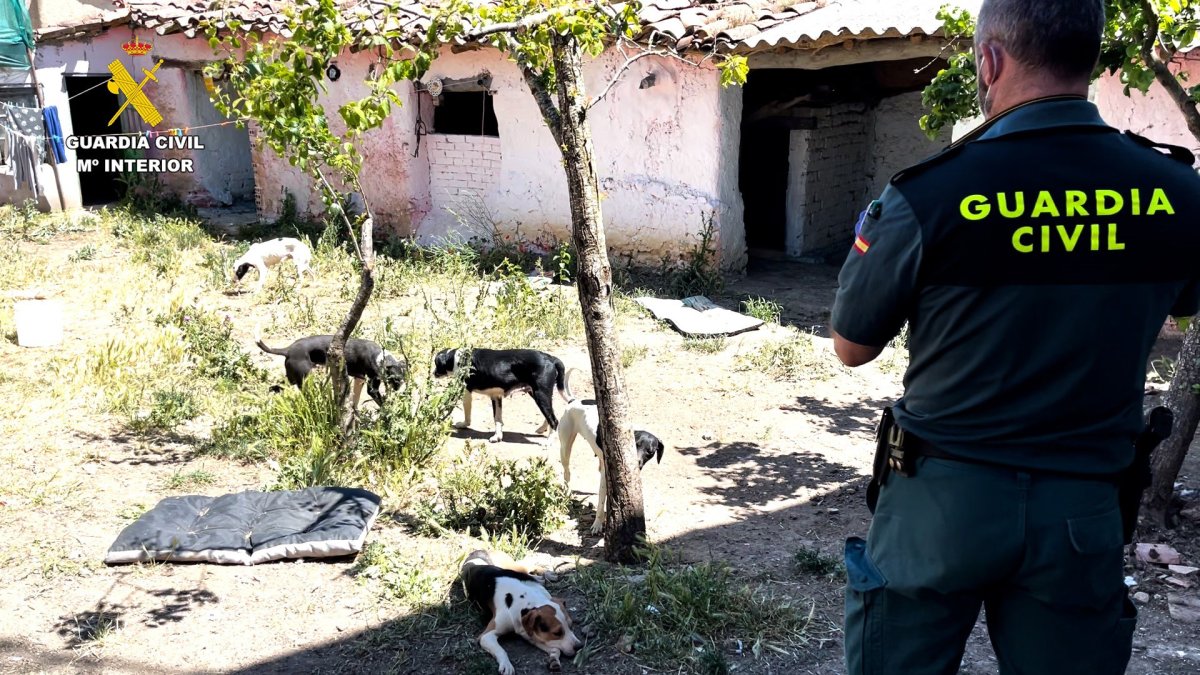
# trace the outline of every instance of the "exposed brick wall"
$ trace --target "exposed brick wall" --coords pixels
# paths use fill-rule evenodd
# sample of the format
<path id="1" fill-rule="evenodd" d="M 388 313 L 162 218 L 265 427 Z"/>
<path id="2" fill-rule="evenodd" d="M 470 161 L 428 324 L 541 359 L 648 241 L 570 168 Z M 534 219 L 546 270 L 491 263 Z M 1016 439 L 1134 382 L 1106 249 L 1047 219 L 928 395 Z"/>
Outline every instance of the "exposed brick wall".
<path id="1" fill-rule="evenodd" d="M 917 120 L 922 113 L 921 93 L 913 92 L 887 98 L 872 107 L 862 104 L 849 104 L 799 111 L 798 115 L 814 119 L 815 129 L 792 131 L 789 152 L 789 178 L 787 198 L 787 254 L 795 256 L 839 252 L 839 247 L 848 247 L 853 238 L 853 227 L 859 214 L 869 201 L 878 197 L 894 173 L 933 154 L 949 142 L 949 133 L 944 133 L 932 142 L 919 128 Z"/>
<path id="2" fill-rule="evenodd" d="M 484 195 L 496 182 L 499 176 L 502 157 L 500 139 L 496 137 L 443 134 L 428 135 L 426 148 L 430 170 L 430 196 L 435 217 L 451 225 L 455 217 L 447 212 L 447 208 L 460 212 L 464 202 Z"/>
<path id="3" fill-rule="evenodd" d="M 863 199 L 869 184 L 867 173 L 873 137 L 873 116 L 864 104 L 810 108 L 805 114 L 815 121 L 815 129 L 793 131 L 791 139 L 788 195 L 787 252 L 791 255 L 802 255 L 840 244 L 852 229 L 857 214 L 863 207 Z"/>

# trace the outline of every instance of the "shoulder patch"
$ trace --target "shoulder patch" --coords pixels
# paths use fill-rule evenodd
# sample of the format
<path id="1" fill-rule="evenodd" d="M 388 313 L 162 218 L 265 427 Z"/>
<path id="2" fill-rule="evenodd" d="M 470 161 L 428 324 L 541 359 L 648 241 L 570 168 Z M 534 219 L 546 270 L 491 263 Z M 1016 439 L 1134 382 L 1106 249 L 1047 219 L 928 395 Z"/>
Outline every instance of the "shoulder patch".
<path id="1" fill-rule="evenodd" d="M 1185 147 L 1156 142 L 1127 130 L 1122 132 L 1137 144 L 1156 151 L 1161 150 L 1166 150 L 1169 157 L 1179 162 L 1190 166 L 1195 163 L 1195 155 Z"/>

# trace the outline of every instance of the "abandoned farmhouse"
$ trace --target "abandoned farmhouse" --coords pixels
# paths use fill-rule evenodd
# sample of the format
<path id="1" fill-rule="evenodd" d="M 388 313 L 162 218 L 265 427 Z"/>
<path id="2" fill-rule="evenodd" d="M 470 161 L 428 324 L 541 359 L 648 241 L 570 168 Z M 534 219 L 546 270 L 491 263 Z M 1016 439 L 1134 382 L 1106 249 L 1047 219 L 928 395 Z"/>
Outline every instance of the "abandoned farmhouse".
<path id="1" fill-rule="evenodd" d="M 590 113 L 609 246 L 615 259 L 647 264 L 676 259 L 693 246 L 706 221 L 711 221 L 720 265 L 729 270 L 743 269 L 749 255 L 803 257 L 845 252 L 856 215 L 896 171 L 942 149 L 951 140 L 949 132 L 932 141 L 918 128 L 922 89 L 938 71 L 946 44 L 936 13 L 945 0 L 646 0 L 641 9 L 642 38 L 701 55 L 714 49 L 747 55 L 750 69 L 746 86 L 721 87 L 717 68 L 657 56 L 636 60 Z M 204 36 L 203 21 L 232 16 L 266 34 L 285 35 L 281 0 L 239 0 L 217 3 L 165 0 L 32 0 L 37 79 L 47 106 L 57 106 L 66 138 L 119 133 L 196 136 L 200 147 L 150 142 L 139 157 L 191 160 L 192 170 L 159 174 L 163 188 L 200 207 L 251 205 L 261 218 L 275 218 L 289 193 L 302 209 L 321 210 L 319 195 L 306 176 L 254 140 L 254 129 L 230 124 L 214 109 L 202 68 L 217 59 Z M 517 67 L 491 48 L 445 49 L 423 81 L 400 86 L 403 107 L 364 141 L 363 188 L 382 230 L 433 242 L 458 232 L 462 212 L 482 208 L 499 227 L 531 239 L 564 239 L 570 226 L 566 183 L 557 151 Z M 1127 99 L 1115 79 L 1101 79 L 1092 92 L 1109 122 L 1168 142 L 1195 145 L 1189 134 L 1152 95 Z M 111 202 L 119 193 L 119 173 L 83 169 L 123 155 L 121 149 L 88 146 L 76 139 L 57 171 L 66 208 Z M 337 106 L 366 94 L 364 81 L 379 58 L 373 50 L 346 52 L 327 71 L 327 108 L 335 121 Z M 153 127 L 130 108 L 117 115 L 121 100 L 105 88 L 114 59 L 136 74 L 162 61 L 146 91 L 163 119 Z M 60 208 L 50 164 L 42 164 L 36 187 L 3 181 L 1 199 L 18 202 L 36 195 L 44 208 Z M 602 90 L 627 58 L 614 47 L 586 67 L 589 95 Z M 35 98 L 28 71 L 3 71 L 3 101 L 28 106 Z M 369 22 L 371 2 L 347 1 L 348 21 Z M 414 33 L 428 25 L 429 11 L 414 3 L 409 13 Z M 978 0 L 957 3 L 977 11 Z M 1195 64 L 1185 53 L 1179 66 Z M 130 44 L 149 50 L 131 54 Z"/>

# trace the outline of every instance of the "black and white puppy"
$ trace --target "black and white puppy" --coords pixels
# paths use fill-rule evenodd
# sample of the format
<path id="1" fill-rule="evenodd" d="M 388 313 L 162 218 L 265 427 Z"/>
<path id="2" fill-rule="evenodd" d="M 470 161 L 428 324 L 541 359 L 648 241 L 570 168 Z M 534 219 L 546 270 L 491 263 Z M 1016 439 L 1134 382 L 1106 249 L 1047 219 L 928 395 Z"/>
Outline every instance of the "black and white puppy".
<path id="1" fill-rule="evenodd" d="M 385 401 L 379 385 L 386 384 L 389 393 L 401 386 L 407 374 L 408 366 L 372 341 L 352 338 L 346 342 L 344 353 L 345 366 L 348 376 L 354 378 L 353 405 L 357 408 L 364 382 L 371 397 L 381 407 Z M 256 336 L 256 344 L 264 352 L 285 357 L 284 366 L 288 382 L 299 388 L 313 367 L 326 365 L 332 335 L 318 335 L 298 339 L 285 348 L 271 348 Z"/>
<path id="2" fill-rule="evenodd" d="M 461 575 L 467 597 L 489 620 L 479 640 L 482 647 L 496 659 L 501 675 L 514 675 L 515 668 L 499 642 L 499 636 L 514 632 L 550 656 L 549 668 L 555 672 L 561 669 L 560 656 L 573 656 L 582 643 L 572 631 L 572 620 L 563 601 L 551 595 L 542 584 L 542 579 L 531 574 L 531 570 L 501 553 L 479 550 L 471 553 L 463 564 Z"/>
<path id="3" fill-rule="evenodd" d="M 527 349 L 500 350 L 474 349 L 470 352 L 470 364 L 464 381 L 465 387 L 463 398 L 464 420 L 456 427 L 465 428 L 470 427 L 472 395 L 476 393 L 488 396 L 492 403 L 496 431 L 489 441 L 498 443 L 503 437 L 502 399 L 519 392 L 529 392 L 546 420 L 536 433 L 541 434 L 559 427 L 552 404 L 554 389 L 566 400 L 564 389 L 565 368 L 562 360 L 544 352 Z M 463 362 L 466 356 L 465 350 L 445 349 L 434 356 L 434 377 L 448 377 L 467 365 Z"/>
<path id="4" fill-rule="evenodd" d="M 297 280 L 301 281 L 305 274 L 312 276 L 310 265 L 312 257 L 310 249 L 304 242 L 294 238 L 278 238 L 252 244 L 247 252 L 233 262 L 235 279 L 240 282 L 252 268 L 259 272 L 255 292 L 260 291 L 265 283 L 268 270 L 287 258 L 292 259 L 297 269 L 298 275 Z"/>
<path id="5" fill-rule="evenodd" d="M 602 438 L 599 426 L 598 408 L 594 400 L 583 400 L 575 398 L 569 386 L 569 379 L 576 369 L 571 369 L 563 380 L 568 403 L 557 429 L 560 446 L 560 458 L 565 482 L 569 492 L 571 479 L 570 460 L 574 441 L 577 436 L 584 438 L 591 446 L 599 462 L 600 478 L 597 500 L 597 516 L 590 531 L 594 534 L 602 532 L 606 517 L 607 497 L 606 464 L 601 448 Z M 639 468 L 643 468 L 654 457 L 660 464 L 665 448 L 664 444 L 649 431 L 635 430 L 634 435 L 640 461 Z"/>

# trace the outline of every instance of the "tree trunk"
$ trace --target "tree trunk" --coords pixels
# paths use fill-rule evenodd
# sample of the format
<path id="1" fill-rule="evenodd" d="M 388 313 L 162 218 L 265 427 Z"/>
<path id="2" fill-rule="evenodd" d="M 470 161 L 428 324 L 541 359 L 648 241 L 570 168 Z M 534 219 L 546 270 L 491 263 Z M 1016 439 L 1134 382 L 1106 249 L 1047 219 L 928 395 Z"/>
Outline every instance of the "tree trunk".
<path id="1" fill-rule="evenodd" d="M 335 397 L 339 411 L 339 428 L 344 438 L 348 435 L 354 420 L 353 400 L 351 394 L 350 379 L 346 373 L 344 363 L 344 347 L 359 322 L 372 293 L 374 285 L 373 268 L 373 219 L 368 212 L 361 228 L 361 238 L 360 251 L 362 267 L 358 292 L 346 315 L 331 341 L 327 362 Z"/>
<path id="2" fill-rule="evenodd" d="M 574 37 L 554 35 L 551 39 L 555 72 L 556 106 L 545 82 L 526 70 L 526 80 L 561 150 L 569 191 L 574 241 L 578 258 L 577 283 L 599 412 L 599 421 L 606 467 L 608 500 L 605 528 L 605 558 L 615 562 L 635 562 L 638 557 L 634 549 L 645 535 L 645 521 L 641 482 L 621 364 L 612 291 L 612 273 L 605 240 L 590 130 L 587 124 L 581 49 Z"/>
<path id="3" fill-rule="evenodd" d="M 1174 413 L 1174 424 L 1171 435 L 1157 448 L 1152 456 L 1153 482 L 1146 500 L 1147 514 L 1153 523 L 1166 527 L 1172 526 L 1169 509 L 1173 496 L 1175 483 L 1193 439 L 1200 419 L 1200 397 L 1193 391 L 1193 385 L 1200 381 L 1200 318 L 1189 323 L 1176 364 L 1176 370 L 1164 402 Z"/>
<path id="4" fill-rule="evenodd" d="M 1171 526 L 1169 509 L 1173 495 L 1175 483 L 1200 421 L 1200 400 L 1193 389 L 1200 381 L 1200 320 L 1191 321 L 1186 332 L 1165 403 L 1174 413 L 1174 424 L 1171 436 L 1158 447 L 1152 457 L 1153 482 L 1146 500 L 1147 515 L 1157 524 L 1167 527 Z M 1150 3 L 1144 0 L 1142 4 L 1147 30 L 1142 42 L 1142 57 L 1168 95 L 1182 114 L 1189 130 L 1196 139 L 1200 141 L 1200 110 L 1177 77 L 1170 71 L 1168 62 L 1156 57 L 1162 53 L 1157 43 L 1159 19 Z"/>

